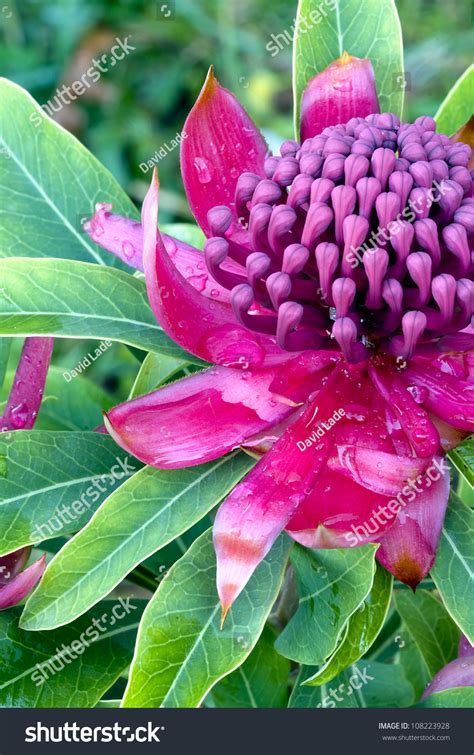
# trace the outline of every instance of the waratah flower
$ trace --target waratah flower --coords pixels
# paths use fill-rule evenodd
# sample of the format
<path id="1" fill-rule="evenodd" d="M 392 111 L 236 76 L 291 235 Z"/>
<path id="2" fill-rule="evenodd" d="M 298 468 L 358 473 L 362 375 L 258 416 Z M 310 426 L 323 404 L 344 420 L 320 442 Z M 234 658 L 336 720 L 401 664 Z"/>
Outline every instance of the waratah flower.
<path id="1" fill-rule="evenodd" d="M 33 427 L 41 404 L 47 372 L 49 367 L 53 344 L 53 338 L 38 338 L 32 337 L 25 340 L 11 390 L 3 413 L 0 419 L 0 432 L 29 429 Z M 23 548 L 12 553 L 0 557 L 0 610 L 8 608 L 22 601 L 39 581 L 45 569 L 45 555 L 24 570 L 32 548 Z"/>
<path id="2" fill-rule="evenodd" d="M 117 443 L 143 461 L 160 468 L 179 468 L 212 460 L 240 446 L 264 456 L 221 506 L 214 527 L 219 593 L 225 614 L 282 529 L 307 547 L 347 547 L 380 540 L 379 559 L 396 576 L 414 588 L 433 563 L 449 491 L 449 477 L 443 465 L 443 452 L 457 444 L 474 426 L 473 263 L 474 205 L 470 147 L 437 133 L 433 118 L 423 117 L 408 125 L 389 112 L 380 114 L 371 63 L 345 55 L 310 81 L 302 100 L 301 142 L 284 141 L 279 156 L 269 156 L 262 135 L 231 93 L 220 86 L 211 71 L 185 124 L 181 150 L 182 174 L 191 209 L 207 237 L 204 253 L 157 231 L 158 183 L 155 175 L 142 208 L 142 224 L 110 214 L 111 205 L 101 204 L 85 229 L 94 240 L 136 268 L 144 270 L 151 307 L 164 331 L 186 350 L 215 366 L 110 410 L 105 424 Z"/>

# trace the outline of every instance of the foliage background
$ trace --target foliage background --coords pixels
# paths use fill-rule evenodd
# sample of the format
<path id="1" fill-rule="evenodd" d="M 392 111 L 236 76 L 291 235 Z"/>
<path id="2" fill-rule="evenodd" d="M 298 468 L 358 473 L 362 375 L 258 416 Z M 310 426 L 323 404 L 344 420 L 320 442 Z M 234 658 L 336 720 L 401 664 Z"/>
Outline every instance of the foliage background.
<path id="1" fill-rule="evenodd" d="M 297 3 L 284 0 L 171 0 L 167 3 L 118 0 L 24 0 L 0 6 L 0 72 L 27 89 L 41 103 L 46 103 L 60 86 L 79 80 L 95 58 L 109 52 L 117 37 L 137 47 L 129 56 L 103 74 L 99 82 L 56 115 L 57 120 L 79 138 L 114 175 L 137 204 L 141 204 L 150 178 L 138 167 L 180 131 L 201 86 L 210 63 L 214 63 L 219 80 L 234 91 L 272 142 L 292 136 L 291 44 L 273 58 L 266 48 L 272 34 L 279 34 L 292 28 Z M 440 102 L 471 61 L 473 8 L 472 0 L 396 0 L 404 32 L 406 69 L 399 77 L 407 82 L 405 118 L 411 120 L 421 113 L 434 114 Z M 111 405 L 127 398 L 144 355 L 115 342 L 87 371 L 82 381 L 95 381 L 108 395 L 100 393 L 96 403 L 97 418 L 86 425 L 89 429 L 100 422 L 99 404 Z M 73 368 L 98 345 L 89 341 L 56 339 L 53 362 L 56 381 L 42 407 L 36 428 L 49 430 L 48 417 L 58 421 L 53 392 L 62 393 L 66 386 L 60 373 Z M 191 221 L 179 173 L 179 156 L 177 148 L 160 163 L 162 221 Z M 402 589 L 395 608 L 390 611 L 386 627 L 367 657 L 390 661 L 401 646 L 400 621 L 416 614 L 409 591 Z M 444 661 L 455 657 L 458 631 L 437 603 L 435 607 L 448 627 Z M 398 689 L 414 668 L 411 644 L 402 656 L 403 675 L 389 679 L 391 689 Z M 180 555 L 174 544 L 145 563 L 161 575 L 163 557 L 171 563 Z M 206 518 L 187 533 L 179 545 L 182 550 L 211 522 Z M 4 393 L 9 385 L 22 341 L 15 338 Z M 126 683 L 122 677 L 108 695 L 111 699 L 122 695 Z M 427 648 L 425 624 L 420 620 L 414 633 Z M 317 705 L 319 690 L 307 692 L 309 706 Z M 259 652 L 267 653 L 274 640 L 271 636 L 261 643 Z M 384 668 L 384 674 L 398 673 L 401 669 L 389 662 Z M 63 543 L 61 539 L 47 543 L 47 548 L 54 553 Z M 377 688 L 373 705 L 384 701 L 382 691 Z M 421 590 L 417 599 L 429 604 L 431 597 Z M 219 693 L 225 697 L 235 690 L 227 690 L 223 684 Z M 87 407 L 80 405 L 81 422 L 87 415 Z M 260 686 L 266 691 L 270 688 L 265 678 Z M 429 579 L 421 587 L 433 589 Z M 410 704 L 411 687 L 405 704 Z M 246 673 L 254 673 L 251 664 Z"/>

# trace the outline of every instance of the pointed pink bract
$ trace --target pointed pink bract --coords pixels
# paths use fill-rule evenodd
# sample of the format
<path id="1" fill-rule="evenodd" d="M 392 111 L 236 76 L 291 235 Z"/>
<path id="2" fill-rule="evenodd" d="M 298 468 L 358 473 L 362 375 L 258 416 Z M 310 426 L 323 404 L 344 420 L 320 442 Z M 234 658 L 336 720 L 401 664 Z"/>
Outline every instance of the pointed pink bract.
<path id="1" fill-rule="evenodd" d="M 415 589 L 418 583 L 426 576 L 433 565 L 440 536 L 448 500 L 450 485 L 449 468 L 443 458 L 437 457 L 426 473 L 418 478 L 412 479 L 412 483 L 403 490 L 402 500 L 404 504 L 398 513 L 395 523 L 381 539 L 381 546 L 378 550 L 377 557 L 381 564 L 398 579 Z"/>
<path id="2" fill-rule="evenodd" d="M 263 136 L 233 94 L 221 86 L 215 78 L 211 67 L 201 92 L 184 125 L 183 132 L 185 137 L 181 143 L 181 170 L 187 197 L 195 218 L 205 233 L 209 235 L 207 212 L 216 205 L 227 205 L 232 209 L 236 226 L 236 235 L 244 239 L 247 234 L 238 223 L 234 200 L 237 179 L 241 173 L 248 171 L 264 177 L 263 165 L 268 149 Z"/>
<path id="3" fill-rule="evenodd" d="M 380 112 L 376 88 L 374 72 L 370 60 L 357 58 L 349 55 L 345 52 L 342 56 L 310 80 L 302 96 L 301 121 L 300 128 L 302 141 L 320 134 L 326 127 L 346 122 L 355 117 L 363 118 L 370 114 Z"/>

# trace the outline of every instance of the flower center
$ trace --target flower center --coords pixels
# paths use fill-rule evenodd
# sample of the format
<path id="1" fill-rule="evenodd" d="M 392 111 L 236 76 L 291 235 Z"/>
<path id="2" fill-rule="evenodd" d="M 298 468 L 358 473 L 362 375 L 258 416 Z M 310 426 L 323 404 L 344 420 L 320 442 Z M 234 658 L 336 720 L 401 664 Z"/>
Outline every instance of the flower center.
<path id="1" fill-rule="evenodd" d="M 363 361 L 373 348 L 408 360 L 419 346 L 468 327 L 474 312 L 474 215 L 473 176 L 468 167 L 473 150 L 438 133 L 433 118 L 420 116 L 413 124 L 402 124 L 394 114 L 385 113 L 350 119 L 349 123 L 326 128 L 321 134 L 302 143 L 285 141 L 280 148 L 281 157 L 268 157 L 265 162 L 265 179 L 246 171 L 237 181 L 234 207 L 215 206 L 207 215 L 213 235 L 206 243 L 205 254 L 208 271 L 221 284 L 232 291 L 231 299 L 236 318 L 249 329 L 275 336 L 281 348 L 290 351 L 338 347 L 349 362 Z"/>

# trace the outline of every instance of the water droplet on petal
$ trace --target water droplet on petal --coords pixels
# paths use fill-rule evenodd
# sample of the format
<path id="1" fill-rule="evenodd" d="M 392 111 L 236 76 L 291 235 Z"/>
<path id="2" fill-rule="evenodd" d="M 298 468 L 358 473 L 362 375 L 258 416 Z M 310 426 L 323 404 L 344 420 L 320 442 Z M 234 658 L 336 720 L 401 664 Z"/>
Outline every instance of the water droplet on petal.
<path id="1" fill-rule="evenodd" d="M 126 259 L 130 260 L 135 255 L 136 251 L 133 245 L 128 241 L 124 241 L 122 244 L 122 251 Z"/>
<path id="2" fill-rule="evenodd" d="M 206 184 L 211 182 L 213 175 L 213 171 L 212 167 L 208 164 L 204 158 L 200 157 L 196 157 L 194 160 L 194 166 L 197 172 L 199 182 L 202 184 Z"/>
<path id="3" fill-rule="evenodd" d="M 347 92 L 345 91 L 352 91 L 352 80 L 348 78 L 349 79 L 342 79 L 338 80 L 333 83 L 333 87 L 335 90 Z"/>
<path id="4" fill-rule="evenodd" d="M 205 288 L 209 277 L 205 274 L 197 275 L 188 277 L 188 282 L 198 291 L 201 293 Z"/>
<path id="5" fill-rule="evenodd" d="M 13 408 L 11 412 L 11 422 L 12 426 L 16 429 L 20 429 L 24 428 L 27 422 L 28 418 L 28 408 L 25 402 L 22 403 Z"/>

